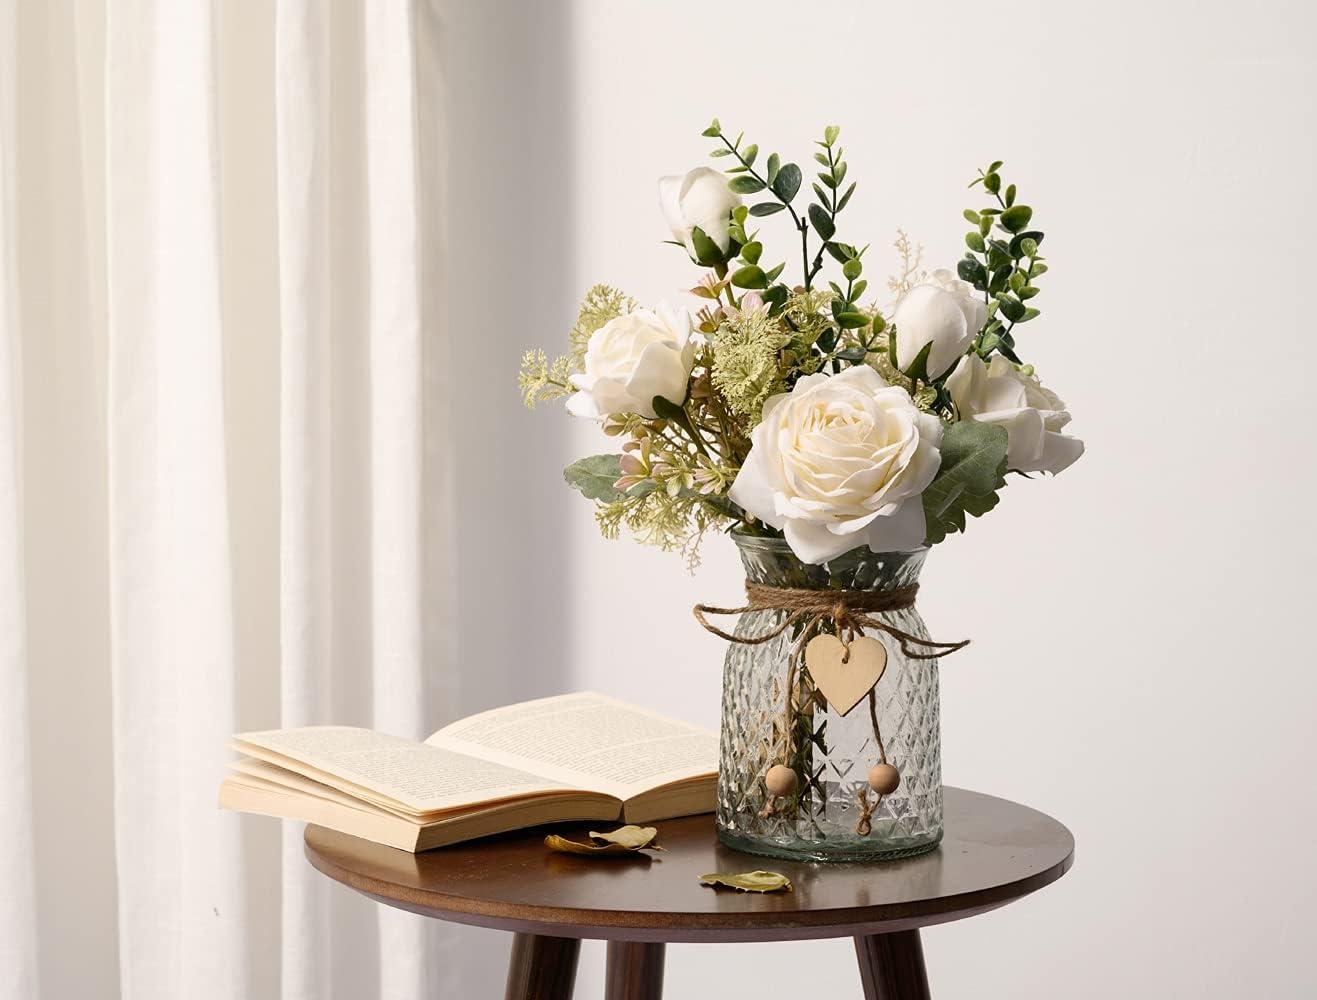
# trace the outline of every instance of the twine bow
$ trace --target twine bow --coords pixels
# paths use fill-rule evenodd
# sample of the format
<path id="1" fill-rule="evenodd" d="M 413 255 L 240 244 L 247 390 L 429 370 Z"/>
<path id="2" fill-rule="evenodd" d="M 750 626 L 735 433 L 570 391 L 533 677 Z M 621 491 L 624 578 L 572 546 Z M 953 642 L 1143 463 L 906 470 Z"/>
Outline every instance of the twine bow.
<path id="1" fill-rule="evenodd" d="M 851 638 L 867 629 L 885 632 L 897 641 L 904 656 L 913 659 L 932 659 L 960 650 L 969 644 L 969 640 L 952 643 L 938 642 L 919 637 L 872 615 L 911 608 L 914 604 L 918 589 L 917 584 L 885 591 L 865 591 L 780 588 L 746 581 L 747 604 L 737 608 L 722 608 L 698 603 L 693 610 L 694 617 L 709 632 L 727 641 L 747 645 L 758 645 L 775 639 L 788 629 L 803 624 L 803 635 L 810 635 L 824 620 L 831 619 L 835 624 L 838 636 L 846 646 Z M 730 616 L 758 610 L 785 611 L 785 617 L 777 626 L 758 636 L 740 636 L 717 627 L 708 621 L 707 615 Z M 926 652 L 916 651 L 915 646 L 923 648 Z"/>

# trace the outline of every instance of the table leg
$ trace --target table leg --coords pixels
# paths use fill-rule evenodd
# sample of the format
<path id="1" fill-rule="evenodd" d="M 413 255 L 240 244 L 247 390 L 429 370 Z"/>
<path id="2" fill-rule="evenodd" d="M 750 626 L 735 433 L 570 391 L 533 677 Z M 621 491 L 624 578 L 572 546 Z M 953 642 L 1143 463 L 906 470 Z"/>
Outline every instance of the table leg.
<path id="1" fill-rule="evenodd" d="M 573 991 L 579 954 L 580 943 L 578 939 L 550 937 L 531 934 L 518 933 L 514 936 L 507 981 L 506 1000 L 570 1000 Z"/>
<path id="2" fill-rule="evenodd" d="M 607 947 L 606 1000 L 660 1000 L 663 987 L 665 945 L 661 943 L 650 943 L 609 941 Z"/>
<path id="3" fill-rule="evenodd" d="M 920 936 L 917 929 L 858 937 L 854 940 L 866 1000 L 931 1000 Z"/>

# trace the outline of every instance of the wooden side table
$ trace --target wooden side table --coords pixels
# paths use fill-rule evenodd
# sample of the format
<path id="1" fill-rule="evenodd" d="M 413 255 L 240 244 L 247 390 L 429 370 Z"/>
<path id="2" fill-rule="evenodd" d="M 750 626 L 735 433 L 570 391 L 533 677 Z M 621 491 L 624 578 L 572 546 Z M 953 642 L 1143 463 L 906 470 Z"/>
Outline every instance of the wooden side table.
<path id="1" fill-rule="evenodd" d="M 580 938 L 607 939 L 607 995 L 610 1000 L 656 1000 L 661 995 L 665 943 L 774 941 L 853 936 L 867 1000 L 919 1000 L 930 997 L 918 928 L 980 914 L 1015 900 L 1060 878 L 1072 864 L 1074 843 L 1070 832 L 1056 820 L 1024 806 L 978 793 L 947 787 L 944 840 L 937 850 L 921 857 L 873 865 L 796 863 L 741 854 L 718 844 L 709 815 L 658 823 L 665 852 L 649 860 L 595 860 L 549 852 L 542 844 L 543 831 L 519 833 L 413 855 L 313 826 L 305 832 L 306 856 L 319 871 L 384 904 L 445 920 L 515 932 L 506 996 L 511 1000 L 558 1000 L 572 995 Z M 758 869 L 780 871 L 792 880 L 794 892 L 758 895 L 710 889 L 697 882 L 700 874 Z M 584 836 L 589 825 L 562 829 Z"/>

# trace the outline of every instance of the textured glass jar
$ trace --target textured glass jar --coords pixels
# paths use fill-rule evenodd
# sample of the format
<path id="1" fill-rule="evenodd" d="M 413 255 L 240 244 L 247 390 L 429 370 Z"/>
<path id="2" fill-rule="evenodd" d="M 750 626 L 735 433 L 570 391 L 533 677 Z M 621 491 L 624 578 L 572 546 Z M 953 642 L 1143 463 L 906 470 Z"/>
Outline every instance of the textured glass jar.
<path id="1" fill-rule="evenodd" d="M 932 850 L 941 839 L 943 806 L 941 779 L 938 661 L 906 658 L 897 642 L 879 630 L 867 632 L 887 648 L 887 663 L 876 689 L 875 709 L 888 760 L 901 772 L 898 790 L 883 797 L 864 824 L 862 802 L 873 803 L 877 797 L 868 786 L 868 771 L 880 758 L 866 698 L 843 717 L 826 704 L 802 662 L 790 710 L 786 701 L 790 652 L 800 630 L 789 627 L 781 636 L 760 645 L 729 643 L 724 668 L 720 766 L 717 801 L 717 834 L 724 843 L 739 850 L 778 857 L 827 861 L 887 860 Z M 916 583 L 928 549 L 881 554 L 859 548 L 823 565 L 807 565 L 795 558 L 784 540 L 733 534 L 749 581 L 774 587 L 871 591 L 893 590 Z M 734 634 L 757 637 L 783 623 L 786 611 L 756 610 L 742 614 Z M 768 768 L 785 761 L 797 774 L 797 790 L 791 797 L 774 798 L 764 784 Z M 915 607 L 870 615 L 922 639 L 929 636 Z"/>

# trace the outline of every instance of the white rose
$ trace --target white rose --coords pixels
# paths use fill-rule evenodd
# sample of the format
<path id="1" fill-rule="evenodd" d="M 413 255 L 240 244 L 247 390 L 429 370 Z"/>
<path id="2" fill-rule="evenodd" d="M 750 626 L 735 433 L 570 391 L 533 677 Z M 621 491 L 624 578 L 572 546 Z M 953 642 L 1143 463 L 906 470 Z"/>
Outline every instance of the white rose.
<path id="1" fill-rule="evenodd" d="M 1063 401 L 1054 393 L 1042 386 L 1036 376 L 1026 375 L 1005 358 L 996 355 L 988 365 L 975 353 L 963 359 L 947 381 L 946 387 L 962 418 L 1005 426 L 1009 436 L 1008 468 L 1019 471 L 1059 473 L 1079 458 L 1085 449 L 1082 441 L 1059 432 L 1071 419 Z"/>
<path id="2" fill-rule="evenodd" d="M 903 370 L 908 369 L 925 345 L 932 343 L 927 364 L 927 373 L 930 378 L 940 377 L 953 367 L 987 320 L 987 306 L 972 286 L 944 268 L 932 272 L 926 281 L 910 289 L 898 304 L 892 320 L 895 328 L 897 364 Z"/>
<path id="3" fill-rule="evenodd" d="M 731 210 L 742 203 L 742 199 L 728 188 L 728 179 L 723 173 L 708 167 L 697 167 L 683 176 L 667 176 L 659 180 L 660 207 L 675 239 L 683 244 L 692 258 L 697 258 L 692 235 L 693 228 L 698 227 L 725 253 L 730 245 L 729 227 Z"/>
<path id="4" fill-rule="evenodd" d="M 694 363 L 695 347 L 691 339 L 692 327 L 691 317 L 685 310 L 662 303 L 654 311 L 639 309 L 611 320 L 593 334 L 588 342 L 583 373 L 570 376 L 572 383 L 579 391 L 569 398 L 566 406 L 574 415 L 596 419 L 619 413 L 636 413 L 648 418 L 656 417 L 652 402 L 654 396 L 661 396 L 679 405 L 685 401 L 689 377 Z"/>
<path id="5" fill-rule="evenodd" d="M 942 426 L 937 417 L 919 411 L 904 388 L 888 386 L 873 368 L 858 365 L 831 377 L 821 373 L 799 379 L 791 393 L 774 396 L 764 404 L 762 422 L 752 431 L 752 448 L 729 493 L 732 500 L 762 521 L 783 531 L 792 551 L 806 563 L 821 563 L 866 543 L 872 551 L 898 551 L 916 548 L 925 542 L 926 525 L 920 496 L 939 470 Z"/>

